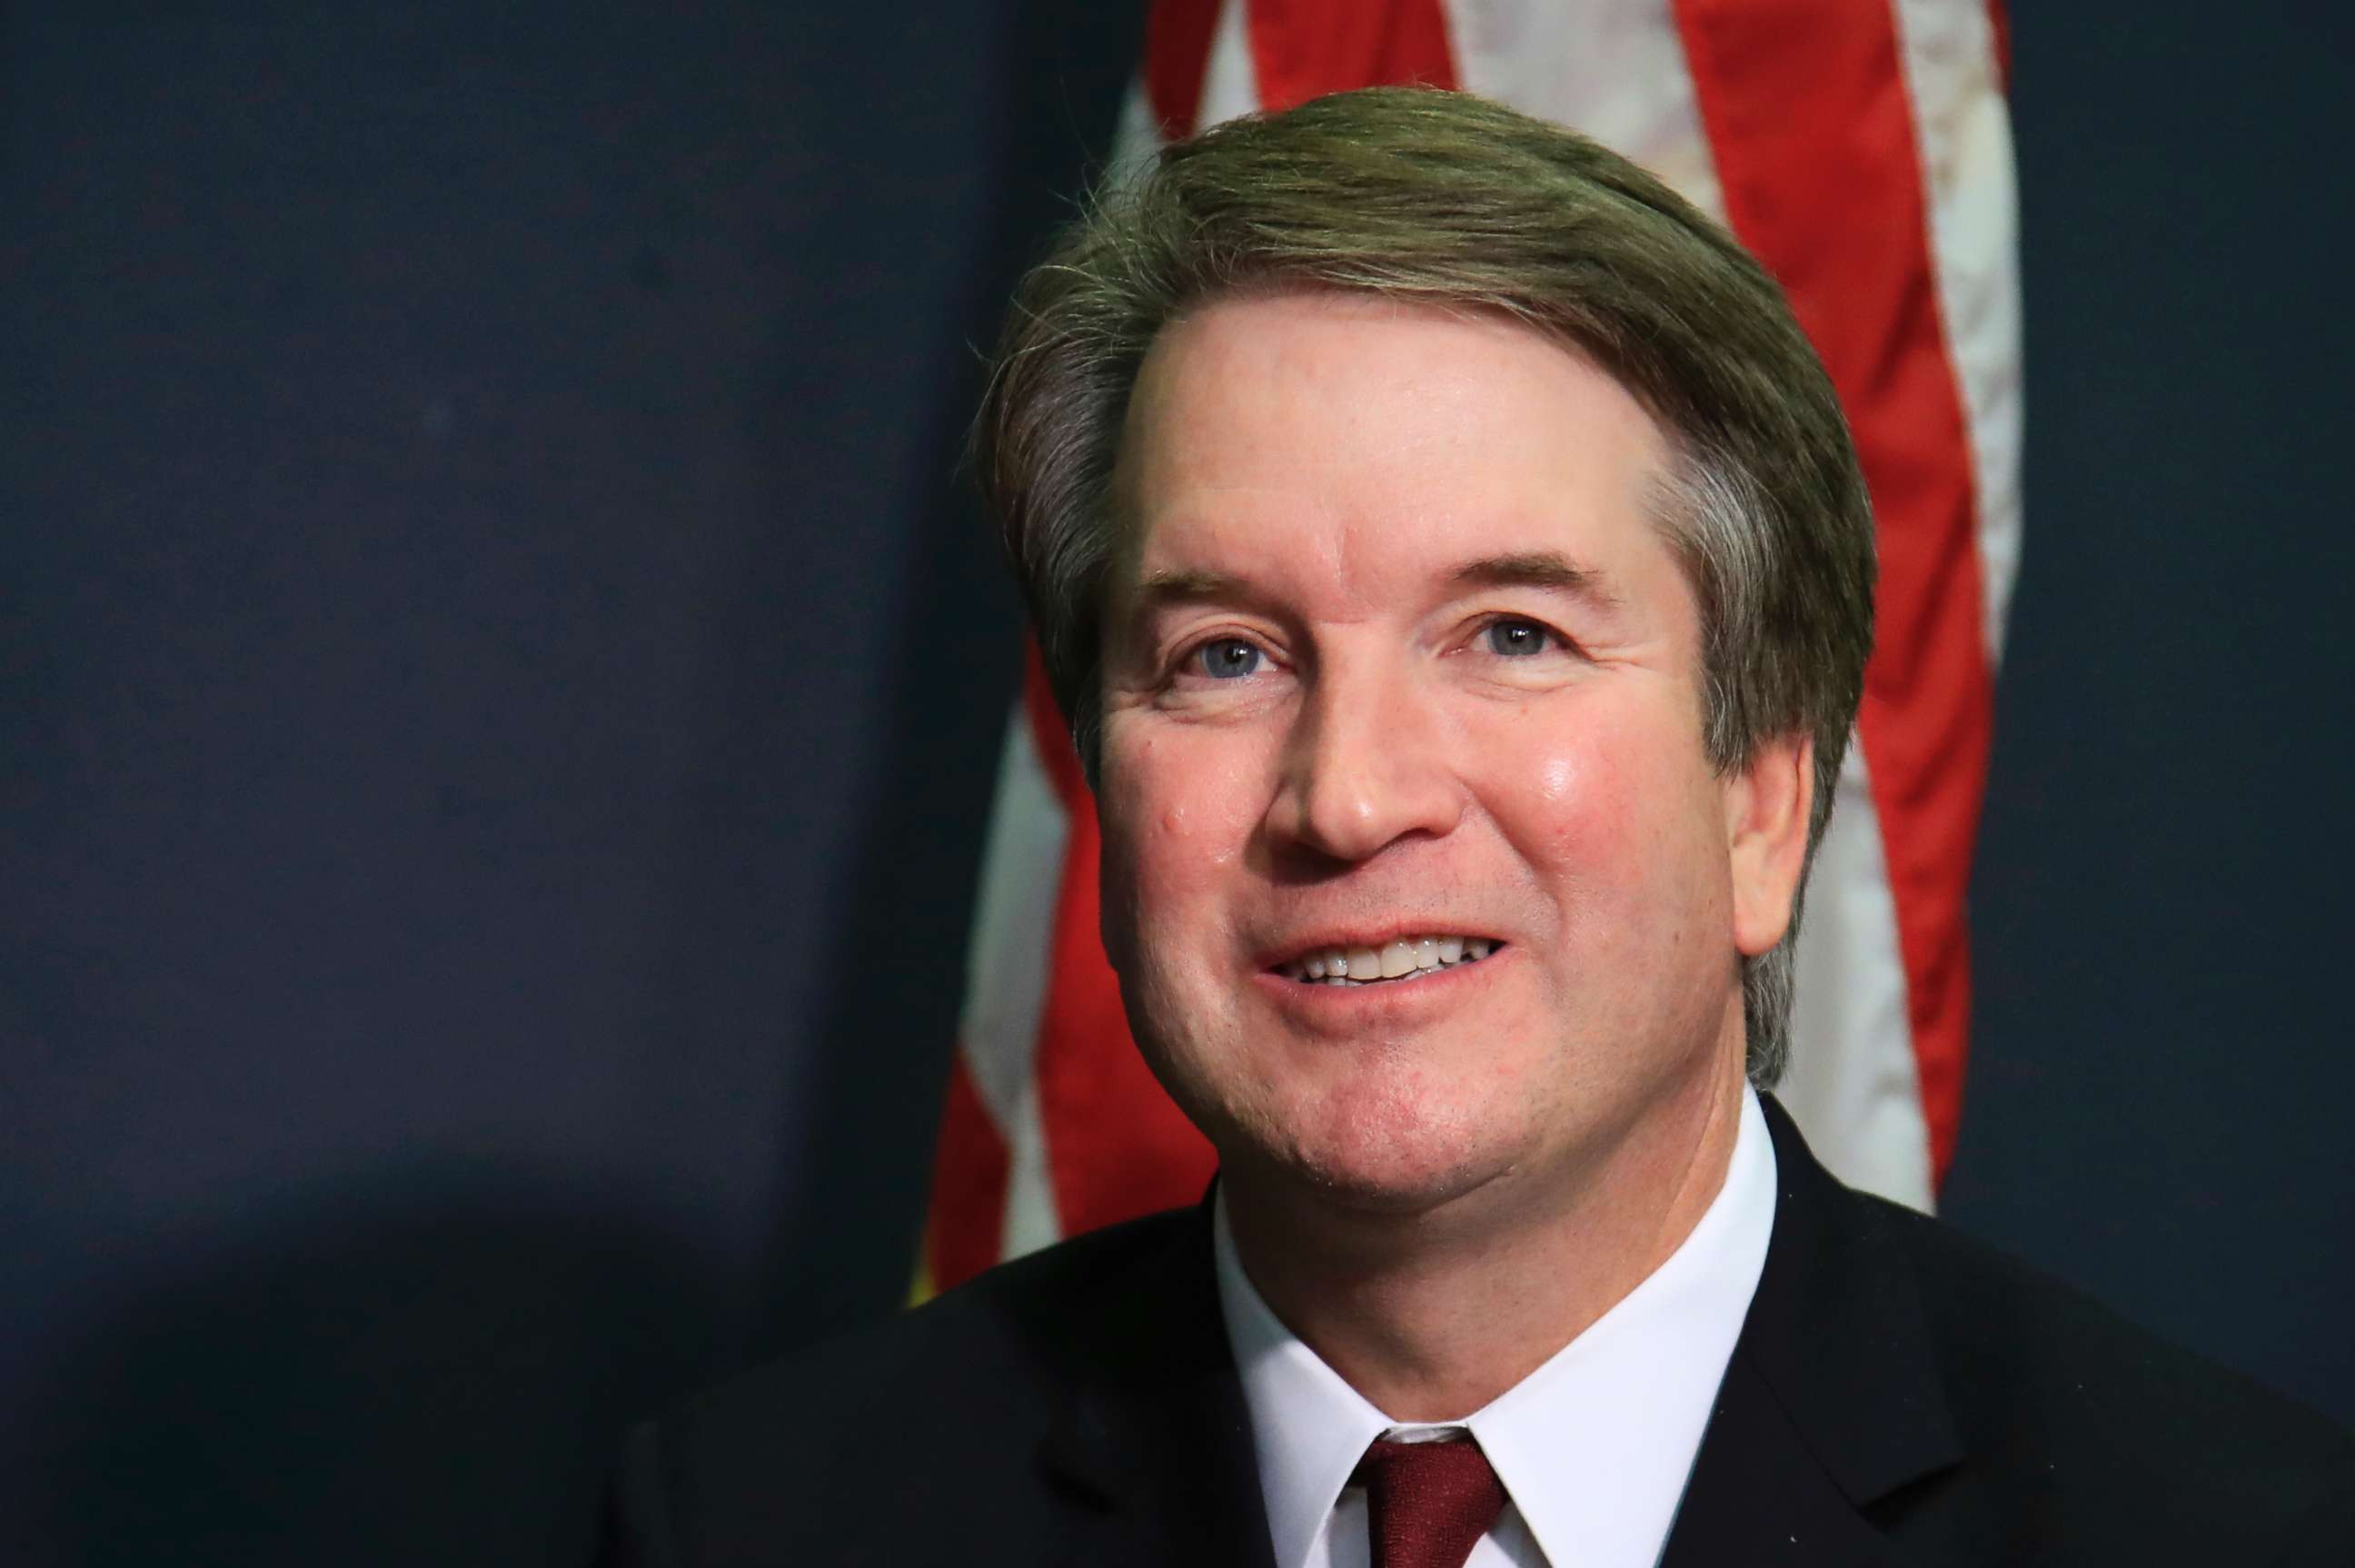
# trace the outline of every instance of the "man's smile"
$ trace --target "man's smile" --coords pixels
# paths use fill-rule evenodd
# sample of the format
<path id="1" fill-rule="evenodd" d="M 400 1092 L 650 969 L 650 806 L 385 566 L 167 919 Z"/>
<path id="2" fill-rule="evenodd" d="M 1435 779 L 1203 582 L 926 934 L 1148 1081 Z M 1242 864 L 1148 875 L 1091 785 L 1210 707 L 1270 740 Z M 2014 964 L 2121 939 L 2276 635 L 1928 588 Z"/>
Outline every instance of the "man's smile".
<path id="1" fill-rule="evenodd" d="M 1336 943 L 1316 946 L 1303 955 L 1272 966 L 1272 972 L 1291 982 L 1342 987 L 1390 984 L 1419 979 L 1447 967 L 1486 960 L 1503 943 L 1483 936 L 1467 936 L 1458 933 L 1433 933 L 1403 936 L 1380 943 Z"/>

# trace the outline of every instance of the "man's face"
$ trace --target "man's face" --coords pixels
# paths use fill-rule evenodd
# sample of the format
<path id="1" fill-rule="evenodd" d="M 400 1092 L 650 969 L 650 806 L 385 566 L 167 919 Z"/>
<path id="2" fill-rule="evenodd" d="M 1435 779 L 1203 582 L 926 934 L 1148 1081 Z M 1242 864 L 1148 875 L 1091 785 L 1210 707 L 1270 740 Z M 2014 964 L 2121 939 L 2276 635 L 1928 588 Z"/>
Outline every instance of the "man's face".
<path id="1" fill-rule="evenodd" d="M 1133 396 L 1114 485 L 1124 532 L 1106 598 L 1102 787 L 1105 935 L 1137 1037 L 1158 1075 L 1236 1172 L 1284 1170 L 1357 1204 L 1420 1210 L 1486 1186 L 1573 1179 L 1739 1077 L 1742 1044 L 1738 958 L 1780 938 L 1799 856 L 1776 812 L 1805 814 L 1804 744 L 1764 748 L 1761 763 L 1720 777 L 1703 754 L 1697 612 L 1686 581 L 1644 505 L 1666 444 L 1646 411 L 1610 377 L 1549 340 L 1509 323 L 1349 295 L 1301 293 L 1214 303 L 1161 334 Z"/>

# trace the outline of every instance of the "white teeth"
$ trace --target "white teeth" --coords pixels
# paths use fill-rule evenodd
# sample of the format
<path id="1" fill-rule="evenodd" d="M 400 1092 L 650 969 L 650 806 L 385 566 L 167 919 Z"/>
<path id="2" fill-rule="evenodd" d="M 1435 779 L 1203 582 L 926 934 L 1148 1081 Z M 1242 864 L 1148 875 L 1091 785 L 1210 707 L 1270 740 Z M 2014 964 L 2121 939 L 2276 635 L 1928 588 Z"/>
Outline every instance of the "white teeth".
<path id="1" fill-rule="evenodd" d="M 1378 949 L 1370 945 L 1330 949 L 1286 963 L 1279 971 L 1287 978 L 1306 984 L 1357 985 L 1413 977 L 1425 971 L 1487 958 L 1499 944 L 1489 939 L 1453 935 L 1397 938 Z"/>

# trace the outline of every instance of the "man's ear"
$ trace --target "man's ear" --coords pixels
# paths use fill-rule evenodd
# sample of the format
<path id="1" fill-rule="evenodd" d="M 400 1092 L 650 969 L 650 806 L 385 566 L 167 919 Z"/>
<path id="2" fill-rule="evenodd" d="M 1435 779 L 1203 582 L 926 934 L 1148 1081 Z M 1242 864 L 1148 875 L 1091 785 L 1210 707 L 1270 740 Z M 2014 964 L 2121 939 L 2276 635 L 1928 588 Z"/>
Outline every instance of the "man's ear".
<path id="1" fill-rule="evenodd" d="M 1760 741 L 1748 761 L 1727 774 L 1723 783 L 1732 879 L 1733 933 L 1737 950 L 1747 957 L 1770 952 L 1788 930 L 1804 866 L 1814 788 L 1812 737 L 1800 731 Z"/>

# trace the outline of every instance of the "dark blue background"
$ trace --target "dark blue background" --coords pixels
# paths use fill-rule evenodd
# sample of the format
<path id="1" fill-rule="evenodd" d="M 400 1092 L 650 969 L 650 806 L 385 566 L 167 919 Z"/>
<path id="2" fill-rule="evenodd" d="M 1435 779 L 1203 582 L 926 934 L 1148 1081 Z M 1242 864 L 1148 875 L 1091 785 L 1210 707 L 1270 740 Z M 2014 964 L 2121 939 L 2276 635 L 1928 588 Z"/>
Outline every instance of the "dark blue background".
<path id="1" fill-rule="evenodd" d="M 596 1473 L 622 1422 L 748 1360 L 891 1307 L 906 1285 L 957 994 L 973 873 L 1016 650 L 1016 611 L 953 464 L 998 302 L 1101 146 L 1139 28 L 1130 7 L 1010 0 L 900 6 L 197 3 L 5 12 L 0 509 L 0 1558 L 24 1563 L 570 1562 L 584 1552 Z M 2355 1420 L 2347 1121 L 2355 1079 L 2339 1040 L 2350 789 L 2341 203 L 2346 27 L 2169 1 L 2115 24 L 2062 6 L 2016 17 L 2030 340 L 2030 519 L 1977 897 L 1979 1043 L 1948 1211 L 2164 1330 Z"/>

